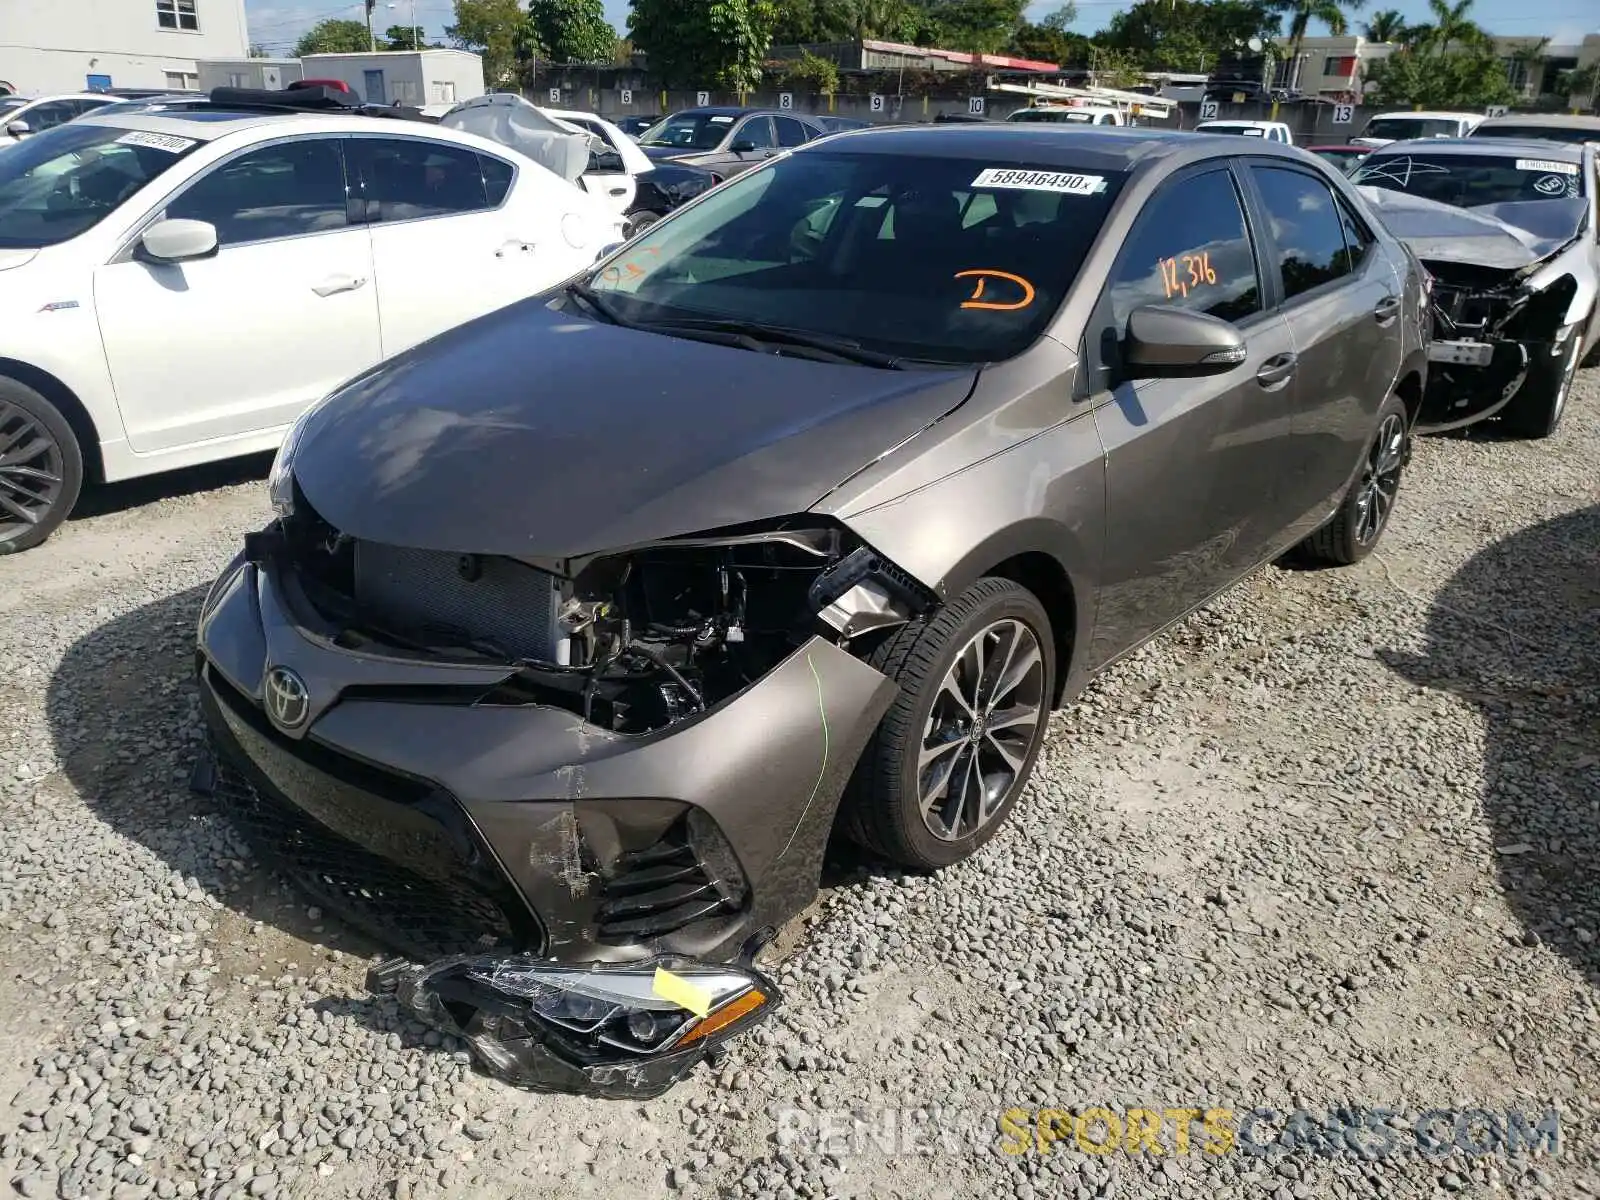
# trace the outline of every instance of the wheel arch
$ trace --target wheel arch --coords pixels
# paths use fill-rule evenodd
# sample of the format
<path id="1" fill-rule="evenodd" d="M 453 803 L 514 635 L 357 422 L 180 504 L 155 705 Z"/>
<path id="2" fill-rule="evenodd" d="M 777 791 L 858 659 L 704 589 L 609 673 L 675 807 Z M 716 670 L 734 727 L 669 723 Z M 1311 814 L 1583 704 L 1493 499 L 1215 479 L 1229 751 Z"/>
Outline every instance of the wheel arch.
<path id="1" fill-rule="evenodd" d="M 1419 351 L 1408 357 L 1401 367 L 1394 391 L 1406 406 L 1409 424 L 1414 427 L 1420 418 L 1425 390 L 1426 362 L 1425 355 Z"/>
<path id="2" fill-rule="evenodd" d="M 0 377 L 9 378 L 37 392 L 57 408 L 72 430 L 79 444 L 86 482 L 100 483 L 104 481 L 105 475 L 98 431 L 86 408 L 76 394 L 59 379 L 48 372 L 15 359 L 0 357 Z"/>

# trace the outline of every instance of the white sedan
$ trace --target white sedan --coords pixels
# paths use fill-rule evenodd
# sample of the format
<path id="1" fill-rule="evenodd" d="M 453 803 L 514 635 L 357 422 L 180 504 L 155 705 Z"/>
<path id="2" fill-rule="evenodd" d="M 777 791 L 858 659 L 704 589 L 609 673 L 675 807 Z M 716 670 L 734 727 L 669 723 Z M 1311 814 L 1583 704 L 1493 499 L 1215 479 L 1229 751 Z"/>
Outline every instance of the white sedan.
<path id="1" fill-rule="evenodd" d="M 83 93 L 27 98 L 12 96 L 0 96 L 0 147 L 25 139 L 117 102 L 117 97 L 94 93 Z"/>
<path id="2" fill-rule="evenodd" d="M 622 219 L 608 204 L 501 144 L 432 125 L 356 114 L 190 104 L 166 111 L 108 112 L 84 117 L 0 153 L 0 554 L 37 545 L 68 515 L 85 478 L 111 481 L 272 449 L 301 411 L 355 375 L 439 333 L 562 281 L 622 239 Z"/>

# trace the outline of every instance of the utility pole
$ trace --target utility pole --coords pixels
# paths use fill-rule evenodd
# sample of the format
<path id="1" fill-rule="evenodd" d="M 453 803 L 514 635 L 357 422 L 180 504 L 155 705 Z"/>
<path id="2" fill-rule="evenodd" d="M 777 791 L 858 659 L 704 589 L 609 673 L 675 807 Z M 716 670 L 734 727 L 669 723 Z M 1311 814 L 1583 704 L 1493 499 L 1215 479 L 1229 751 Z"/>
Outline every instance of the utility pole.
<path id="1" fill-rule="evenodd" d="M 365 0 L 365 13 L 367 29 L 369 36 L 369 52 L 376 52 L 376 42 L 372 22 L 373 12 L 376 0 Z"/>

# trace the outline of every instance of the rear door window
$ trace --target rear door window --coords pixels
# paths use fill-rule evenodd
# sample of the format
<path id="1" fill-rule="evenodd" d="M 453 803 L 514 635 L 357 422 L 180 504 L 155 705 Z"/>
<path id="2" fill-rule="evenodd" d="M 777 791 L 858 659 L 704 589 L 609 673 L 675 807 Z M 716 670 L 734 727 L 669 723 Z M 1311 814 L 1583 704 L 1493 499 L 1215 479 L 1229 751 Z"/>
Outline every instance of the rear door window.
<path id="1" fill-rule="evenodd" d="M 1250 168 L 1268 216 L 1286 301 L 1337 280 L 1353 272 L 1355 257 L 1346 241 L 1344 219 L 1326 182 L 1294 169 L 1256 165 Z"/>
<path id="2" fill-rule="evenodd" d="M 774 118 L 777 128 L 778 144 L 783 147 L 790 147 L 802 145 L 807 139 L 807 132 L 805 126 L 799 121 L 793 118 L 779 116 Z"/>
<path id="3" fill-rule="evenodd" d="M 479 154 L 463 147 L 415 139 L 377 137 L 352 139 L 351 146 L 358 168 L 368 221 L 391 222 L 468 213 L 492 208 Z"/>
<path id="4" fill-rule="evenodd" d="M 1133 308 L 1149 304 L 1168 305 L 1204 313 L 1235 322 L 1262 311 L 1262 300 L 1257 265 L 1237 188 L 1228 169 L 1219 168 L 1173 181 L 1149 201 L 1136 223 L 1110 284 L 1111 314 L 1120 335 Z"/>

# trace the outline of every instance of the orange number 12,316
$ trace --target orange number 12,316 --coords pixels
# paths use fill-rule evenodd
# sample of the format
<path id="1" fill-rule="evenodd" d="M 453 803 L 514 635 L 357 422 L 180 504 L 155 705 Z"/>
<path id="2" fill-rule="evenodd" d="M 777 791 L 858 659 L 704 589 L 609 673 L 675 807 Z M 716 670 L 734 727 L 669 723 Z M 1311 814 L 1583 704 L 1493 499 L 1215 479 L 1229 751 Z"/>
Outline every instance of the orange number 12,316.
<path id="1" fill-rule="evenodd" d="M 1191 287 L 1216 284 L 1216 275 L 1209 261 L 1209 251 L 1193 254 L 1187 254 L 1172 258 L 1159 259 L 1158 263 L 1167 299 L 1177 294 L 1187 298 Z"/>

